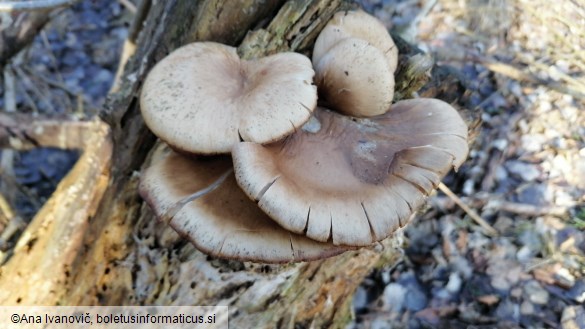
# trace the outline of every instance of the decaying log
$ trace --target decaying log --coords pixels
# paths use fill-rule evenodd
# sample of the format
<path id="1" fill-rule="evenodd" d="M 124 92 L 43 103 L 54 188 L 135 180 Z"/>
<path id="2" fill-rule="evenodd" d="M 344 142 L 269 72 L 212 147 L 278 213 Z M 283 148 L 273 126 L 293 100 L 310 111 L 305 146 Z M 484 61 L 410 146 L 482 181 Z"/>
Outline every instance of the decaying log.
<path id="1" fill-rule="evenodd" d="M 2 304 L 14 305 L 31 303 L 36 304 L 55 304 L 69 277 L 71 262 L 82 247 L 83 235 L 88 225 L 88 219 L 94 216 L 108 184 L 112 150 L 108 126 L 96 119 L 88 128 L 91 134 L 83 146 L 84 151 L 71 171 L 62 181 L 53 195 L 41 209 L 19 239 L 12 257 L 0 270 L 0 300 Z"/>
<path id="2" fill-rule="evenodd" d="M 309 54 L 315 38 L 329 18 L 336 12 L 353 6 L 344 0 L 238 1 L 216 0 L 202 1 L 171 0 L 153 2 L 137 43 L 136 53 L 127 64 L 118 90 L 111 94 L 100 119 L 85 124 L 84 143 L 68 146 L 83 149 L 81 158 L 69 175 L 60 183 L 57 191 L 34 219 L 19 242 L 11 259 L 0 268 L 0 305 L 144 305 L 230 305 L 230 326 L 237 328 L 342 328 L 349 318 L 351 297 L 363 278 L 376 266 L 396 261 L 400 256 L 401 232 L 372 248 L 353 251 L 326 260 L 277 266 L 212 259 L 198 251 L 164 224 L 157 222 L 136 191 L 141 168 L 148 165 L 148 155 L 156 140 L 145 127 L 140 115 L 137 101 L 142 81 L 154 63 L 179 46 L 197 40 L 214 40 L 239 46 L 239 54 L 248 58 L 289 50 Z M 0 134 L 0 145 L 26 143 L 51 144 L 50 138 L 44 142 L 25 127 L 19 131 L 18 119 L 0 117 L 0 123 L 13 128 L 4 135 Z"/>
<path id="3" fill-rule="evenodd" d="M 76 149 L 81 150 L 88 147 L 88 142 L 96 132 L 95 130 L 97 125 L 95 121 L 77 121 L 66 118 L 49 118 L 37 117 L 27 114 L 14 113 L 9 115 L 0 112 L 0 148 L 7 148 L 17 150 L 28 150 L 40 147 L 47 147 L 74 150 Z"/>

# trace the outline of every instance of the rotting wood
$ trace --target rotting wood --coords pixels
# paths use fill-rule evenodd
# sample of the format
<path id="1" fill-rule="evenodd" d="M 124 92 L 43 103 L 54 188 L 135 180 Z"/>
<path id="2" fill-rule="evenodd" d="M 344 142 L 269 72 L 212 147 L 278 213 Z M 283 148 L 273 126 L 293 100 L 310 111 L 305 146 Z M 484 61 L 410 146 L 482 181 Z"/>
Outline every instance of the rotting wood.
<path id="1" fill-rule="evenodd" d="M 0 113 L 0 148 L 5 148 L 17 150 L 28 150 L 40 147 L 49 147 L 62 149 L 79 150 L 84 149 L 94 133 L 96 123 L 93 121 L 82 121 L 72 120 L 65 117 L 38 117 L 27 114 L 23 114 L 17 113 L 9 115 L 4 113 Z"/>
<path id="2" fill-rule="evenodd" d="M 55 304 L 69 278 L 70 264 L 75 255 L 83 246 L 83 235 L 90 219 L 94 215 L 108 183 L 112 147 L 109 137 L 109 128 L 97 119 L 92 124 L 90 137 L 85 140 L 84 151 L 76 164 L 59 185 L 56 191 L 26 229 L 19 240 L 9 261 L 0 268 L 0 304 L 7 305 L 30 304 Z"/>

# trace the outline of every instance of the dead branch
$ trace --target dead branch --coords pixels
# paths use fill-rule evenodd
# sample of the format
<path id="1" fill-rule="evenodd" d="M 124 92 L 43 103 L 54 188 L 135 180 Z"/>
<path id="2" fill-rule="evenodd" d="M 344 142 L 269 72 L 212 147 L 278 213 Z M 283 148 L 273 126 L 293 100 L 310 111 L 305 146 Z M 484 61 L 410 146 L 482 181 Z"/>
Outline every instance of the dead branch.
<path id="1" fill-rule="evenodd" d="M 50 11 L 46 10 L 42 10 L 40 11 L 19 13 L 13 18 L 11 23 L 5 28 L 0 30 L 0 67 L 3 67 L 8 61 L 11 58 L 31 42 L 38 32 L 49 20 L 49 15 Z M 6 19 L 7 15 L 0 18 Z M 5 3 L 0 2 L 0 5 Z"/>
<path id="2" fill-rule="evenodd" d="M 556 206 L 537 206 L 530 204 L 517 203 L 513 202 L 504 201 L 502 202 L 497 202 L 498 207 L 496 208 L 502 211 L 508 212 L 519 215 L 534 216 L 543 216 L 548 215 L 553 216 L 560 217 L 564 216 L 568 214 L 568 209 L 564 207 Z"/>
<path id="3" fill-rule="evenodd" d="M 508 64 L 487 59 L 479 58 L 478 61 L 488 69 L 493 72 L 506 76 L 515 80 L 528 82 L 544 86 L 564 94 L 570 95 L 581 100 L 585 100 L 585 88 L 579 83 L 565 84 L 554 81 L 550 81 L 544 80 L 513 66 Z M 572 77 L 568 82 L 575 82 Z"/>
<path id="4" fill-rule="evenodd" d="M 134 12 L 135 16 L 128 32 L 128 36 L 124 43 L 115 77 L 110 92 L 116 92 L 120 88 L 121 82 L 121 78 L 124 72 L 124 68 L 128 60 L 136 52 L 136 42 L 148 13 L 152 4 L 152 0 L 141 0 L 138 7 Z"/>
<path id="5" fill-rule="evenodd" d="M 38 147 L 52 147 L 64 149 L 83 149 L 88 140 L 93 133 L 92 129 L 95 124 L 93 121 L 77 121 L 67 118 L 47 118 L 37 117 L 27 114 L 21 114 L 15 113 L 11 115 L 0 113 L 0 148 L 20 150 L 27 150 Z"/>
<path id="6" fill-rule="evenodd" d="M 15 216 L 11 206 L 10 205 L 6 199 L 1 193 L 0 196 L 0 232 L 2 232 L 7 223 Z"/>
<path id="7" fill-rule="evenodd" d="M 487 235 L 492 236 L 498 236 L 498 231 L 491 226 L 472 209 L 456 195 L 445 185 L 441 182 L 438 187 L 438 188 L 450 198 L 461 208 L 478 224 L 485 229 Z"/>
<path id="8" fill-rule="evenodd" d="M 112 151 L 112 147 L 108 126 L 98 120 L 86 123 L 85 137 L 79 144 L 84 151 L 78 161 L 67 176 L 62 181 L 55 192 L 35 217 L 25 231 L 15 247 L 13 256 L 2 268 L 3 273 L 22 273 L 10 277 L 10 280 L 0 280 L 0 303 L 4 305 L 16 304 L 25 299 L 37 302 L 34 304 L 44 304 L 41 300 L 57 293 L 59 285 L 68 280 L 70 266 L 75 254 L 83 247 L 83 237 L 89 222 L 94 215 L 108 184 Z M 33 268 L 36 271 L 22 271 L 18 269 Z"/>

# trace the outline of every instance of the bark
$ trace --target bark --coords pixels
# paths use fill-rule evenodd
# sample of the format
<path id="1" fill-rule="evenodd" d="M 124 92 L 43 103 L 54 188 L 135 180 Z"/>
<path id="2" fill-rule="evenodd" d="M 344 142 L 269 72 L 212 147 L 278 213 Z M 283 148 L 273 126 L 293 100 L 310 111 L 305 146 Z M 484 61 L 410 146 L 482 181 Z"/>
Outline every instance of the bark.
<path id="1" fill-rule="evenodd" d="M 81 157 L 71 172 L 60 184 L 57 190 L 26 230 L 7 263 L 0 267 L 0 304 L 8 305 L 230 305 L 230 327 L 287 328 L 341 328 L 349 321 L 351 297 L 362 280 L 374 267 L 394 262 L 400 257 L 401 232 L 372 248 L 349 252 L 326 260 L 277 266 L 213 259 L 198 251 L 165 225 L 158 222 L 136 192 L 141 168 L 148 165 L 148 156 L 156 141 L 141 120 L 137 101 L 142 81 L 152 65 L 178 46 L 197 40 L 214 40 L 239 46 L 240 55 L 249 58 L 289 50 L 308 54 L 318 32 L 335 12 L 352 6 L 343 0 L 322 0 L 262 1 L 258 0 L 214 1 L 169 0 L 153 2 L 138 40 L 136 53 L 127 64 L 118 92 L 112 93 L 100 119 L 80 124 L 70 123 L 55 129 L 51 120 L 40 120 L 28 126 L 15 118 L 0 117 L 0 125 L 7 133 L 0 133 L 0 146 L 23 148 L 34 146 L 55 146 L 82 149 Z M 63 135 L 76 142 L 61 143 Z M 37 136 L 44 129 L 49 129 L 50 135 Z M 405 88 L 404 95 L 412 92 Z"/>

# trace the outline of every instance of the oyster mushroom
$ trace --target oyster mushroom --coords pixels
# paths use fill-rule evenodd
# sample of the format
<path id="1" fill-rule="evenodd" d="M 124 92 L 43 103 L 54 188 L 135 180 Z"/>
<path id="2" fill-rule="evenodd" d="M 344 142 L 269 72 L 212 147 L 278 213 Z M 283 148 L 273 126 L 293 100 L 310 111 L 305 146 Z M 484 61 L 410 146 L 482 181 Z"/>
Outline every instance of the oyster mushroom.
<path id="1" fill-rule="evenodd" d="M 387 29 L 378 19 L 361 10 L 355 11 L 344 11 L 336 13 L 319 34 L 314 46 L 312 58 L 313 64 L 316 66 L 323 56 L 334 46 L 342 40 L 348 38 L 358 38 L 366 41 L 378 49 L 384 54 L 392 73 L 396 70 L 398 61 L 398 50 Z"/>
<path id="2" fill-rule="evenodd" d="M 145 81 L 140 98 L 141 113 L 147 126 L 161 139 L 179 151 L 198 154 L 214 154 L 229 153 L 233 145 L 241 140 L 262 143 L 275 141 L 287 135 L 307 121 L 316 105 L 317 96 L 316 87 L 311 83 L 314 73 L 309 58 L 297 53 L 281 53 L 254 60 L 242 60 L 237 56 L 236 48 L 212 42 L 197 42 L 179 48 L 155 65 Z"/>
<path id="3" fill-rule="evenodd" d="M 258 203 L 259 207 L 284 228 L 318 241 L 332 241 L 334 245 L 364 246 L 386 238 L 398 228 L 405 225 L 408 219 L 451 168 L 458 168 L 468 154 L 467 127 L 455 109 L 448 104 L 434 99 L 416 99 L 397 102 L 387 114 L 365 119 L 350 118 L 321 108 L 315 111 L 314 117 L 298 131 L 284 140 L 264 146 L 253 143 L 240 143 L 234 147 L 232 153 L 237 181 L 246 194 Z"/>
<path id="4" fill-rule="evenodd" d="M 319 35 L 314 46 L 312 60 L 316 75 L 316 82 L 321 100 L 320 105 L 350 116 L 361 117 L 370 117 L 382 114 L 389 110 L 394 96 L 394 73 L 397 67 L 398 55 L 397 48 L 384 25 L 374 17 L 362 11 L 346 11 L 336 13 Z"/>
<path id="5" fill-rule="evenodd" d="M 193 159 L 177 153 L 167 148 L 154 153 L 152 164 L 142 175 L 139 187 L 140 194 L 152 208 L 156 216 L 162 219 L 168 219 L 171 227 L 202 251 L 213 256 L 244 261 L 253 261 L 267 263 L 280 263 L 306 261 L 329 257 L 342 253 L 348 249 L 312 240 L 304 236 L 289 232 L 278 225 L 259 209 L 255 203 L 249 199 L 237 185 L 233 173 L 213 190 L 192 201 L 183 204 L 181 208 L 176 209 L 176 205 L 196 192 L 206 188 L 232 167 L 231 159 L 227 156 Z M 172 217 L 166 216 L 172 211 Z"/>
<path id="6" fill-rule="evenodd" d="M 325 106 L 344 114 L 357 117 L 369 117 L 382 114 L 388 111 L 392 103 L 395 83 L 393 72 L 381 51 L 364 40 L 355 38 L 346 38 L 334 45 L 321 59 L 315 68 L 316 74 L 315 80 L 319 88 L 319 94 Z"/>

